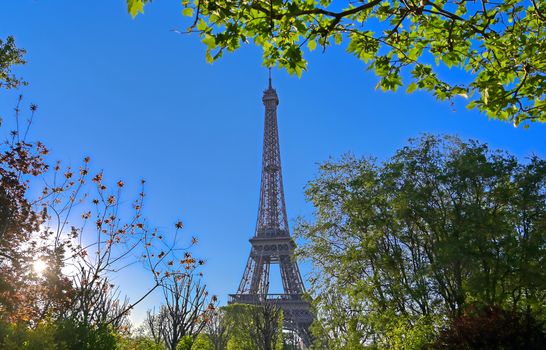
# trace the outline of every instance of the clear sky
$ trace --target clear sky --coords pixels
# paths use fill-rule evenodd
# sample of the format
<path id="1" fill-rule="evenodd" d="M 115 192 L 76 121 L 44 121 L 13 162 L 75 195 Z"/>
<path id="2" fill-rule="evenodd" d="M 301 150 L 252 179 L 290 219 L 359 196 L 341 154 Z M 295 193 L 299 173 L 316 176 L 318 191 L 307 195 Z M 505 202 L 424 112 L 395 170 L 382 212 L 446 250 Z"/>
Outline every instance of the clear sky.
<path id="1" fill-rule="evenodd" d="M 92 156 L 94 169 L 105 169 L 105 179 L 113 183 L 121 178 L 128 184 L 137 184 L 140 177 L 147 180 L 146 215 L 152 225 L 169 230 L 180 216 L 184 221 L 186 234 L 199 236 L 200 242 L 194 253 L 208 261 L 203 273 L 209 288 L 225 304 L 227 295 L 236 291 L 250 250 L 248 240 L 253 233 L 258 206 L 263 118 L 262 91 L 267 87 L 267 73 L 261 64 L 261 51 L 249 45 L 211 65 L 205 62 L 204 47 L 197 37 L 176 34 L 172 29 L 185 29 L 189 23 L 181 16 L 179 1 L 157 0 L 147 7 L 145 15 L 132 19 L 126 12 L 125 0 L 70 1 L 66 0 L 0 0 L 0 37 L 15 35 L 18 46 L 28 49 L 27 65 L 17 70 L 31 85 L 15 92 L 0 91 L 0 115 L 9 119 L 19 93 L 24 93 L 26 102 L 34 102 L 40 106 L 32 137 L 42 140 L 52 151 L 51 157 L 77 166 L 85 155 Z M 484 115 L 466 110 L 463 104 L 439 103 L 426 93 L 385 93 L 375 90 L 376 78 L 355 58 L 346 54 L 343 47 L 331 47 L 323 54 L 320 49 L 308 55 L 308 71 L 300 79 L 280 71 L 273 71 L 273 83 L 279 95 L 279 127 L 287 207 L 291 226 L 299 215 L 311 219 L 313 210 L 305 200 L 303 190 L 307 182 L 317 174 L 317 163 L 347 152 L 386 159 L 409 139 L 423 133 L 448 133 L 489 143 L 492 147 L 505 149 L 523 158 L 532 154 L 546 156 L 546 125 L 534 124 L 527 130 L 497 121 L 489 121 Z M 115 278 L 125 292 L 134 300 L 150 281 L 148 274 L 135 267 Z M 137 308 L 132 317 L 138 322 L 147 308 L 158 305 L 160 298 L 156 294 Z M 304 279 L 310 266 L 303 264 Z M 271 281 L 278 292 L 277 277 Z"/>

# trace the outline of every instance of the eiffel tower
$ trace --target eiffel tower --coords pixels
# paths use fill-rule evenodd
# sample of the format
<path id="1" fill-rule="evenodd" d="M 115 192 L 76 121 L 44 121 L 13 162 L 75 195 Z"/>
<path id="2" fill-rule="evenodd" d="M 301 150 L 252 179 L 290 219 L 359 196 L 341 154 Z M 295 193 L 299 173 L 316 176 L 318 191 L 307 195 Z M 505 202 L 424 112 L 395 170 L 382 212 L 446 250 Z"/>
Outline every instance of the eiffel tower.
<path id="1" fill-rule="evenodd" d="M 297 333 L 304 346 L 308 346 L 310 342 L 309 327 L 313 320 L 309 302 L 302 298 L 305 290 L 299 269 L 294 257 L 294 252 L 296 245 L 290 235 L 286 211 L 283 187 L 277 120 L 277 107 L 279 100 L 276 91 L 271 85 L 271 71 L 269 71 L 269 87 L 264 91 L 262 100 L 265 107 L 265 118 L 261 184 L 258 216 L 255 234 L 250 240 L 252 247 L 244 273 L 237 292 L 230 295 L 229 303 L 259 304 L 264 303 L 273 303 L 283 309 L 284 319 L 284 328 Z M 284 294 L 269 294 L 269 272 L 271 264 L 279 264 Z"/>

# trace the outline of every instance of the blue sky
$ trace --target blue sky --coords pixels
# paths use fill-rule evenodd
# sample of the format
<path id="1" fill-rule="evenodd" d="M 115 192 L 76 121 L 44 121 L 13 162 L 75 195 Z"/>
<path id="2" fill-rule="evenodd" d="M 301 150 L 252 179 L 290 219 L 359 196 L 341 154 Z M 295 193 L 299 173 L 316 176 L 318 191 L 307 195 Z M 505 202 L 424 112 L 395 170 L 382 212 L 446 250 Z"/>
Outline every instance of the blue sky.
<path id="1" fill-rule="evenodd" d="M 133 19 L 127 14 L 124 0 L 71 1 L 19 0 L 1 0 L 0 5 L 0 37 L 15 35 L 18 46 L 28 49 L 27 65 L 17 70 L 31 85 L 18 91 L 0 91 L 0 115 L 8 120 L 19 93 L 23 93 L 27 102 L 34 102 L 40 106 L 32 136 L 43 141 L 52 150 L 51 159 L 63 159 L 65 164 L 79 165 L 82 157 L 90 155 L 94 169 L 104 169 L 106 180 L 114 182 L 121 178 L 134 190 L 140 178 L 147 179 L 147 199 L 145 212 L 151 224 L 168 231 L 179 217 L 185 222 L 185 234 L 199 236 L 200 242 L 194 253 L 206 259 L 205 278 L 210 290 L 224 303 L 228 294 L 236 291 L 250 248 L 248 240 L 253 233 L 258 206 L 263 118 L 262 92 L 267 86 L 267 71 L 261 66 L 261 50 L 249 45 L 211 65 L 205 62 L 204 47 L 197 37 L 176 34 L 171 29 L 184 29 L 189 23 L 181 15 L 179 1 L 157 0 L 147 7 L 145 15 Z M 532 154 L 546 156 L 546 125 L 532 125 L 530 129 L 514 128 L 511 124 L 489 120 L 475 111 L 467 111 L 462 103 L 450 104 L 437 102 L 426 93 L 385 93 L 375 90 L 376 78 L 355 58 L 346 54 L 343 47 L 331 47 L 323 54 L 320 49 L 308 55 L 308 70 L 300 79 L 275 69 L 272 82 L 280 97 L 279 126 L 287 208 L 291 226 L 297 216 L 312 218 L 312 209 L 303 196 L 304 185 L 316 175 L 318 163 L 347 152 L 386 159 L 409 139 L 422 133 L 448 133 L 489 143 L 494 148 L 503 148 L 523 158 Z M 115 278 L 125 292 L 134 300 L 149 282 L 147 273 L 134 266 Z M 156 294 L 137 308 L 132 317 L 138 322 L 146 309 L 160 303 Z M 273 278 L 274 288 L 279 289 L 279 278 Z M 302 273 L 308 272 L 310 266 L 303 264 Z"/>

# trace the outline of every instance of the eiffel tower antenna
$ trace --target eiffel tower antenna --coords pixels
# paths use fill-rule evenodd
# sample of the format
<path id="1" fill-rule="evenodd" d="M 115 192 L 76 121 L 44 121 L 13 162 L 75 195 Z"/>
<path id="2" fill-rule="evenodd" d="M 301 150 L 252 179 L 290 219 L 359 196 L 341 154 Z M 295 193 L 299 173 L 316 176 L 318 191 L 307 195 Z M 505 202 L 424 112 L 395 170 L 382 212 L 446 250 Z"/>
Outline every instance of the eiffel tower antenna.
<path id="1" fill-rule="evenodd" d="M 254 236 L 250 239 L 251 250 L 245 270 L 236 294 L 230 295 L 229 303 L 261 304 L 266 303 L 273 303 L 281 308 L 284 314 L 284 328 L 297 333 L 304 346 L 310 345 L 309 327 L 313 320 L 309 302 L 302 299 L 305 289 L 297 263 L 294 258 L 295 243 L 290 235 L 287 217 L 283 186 L 277 118 L 277 108 L 279 101 L 276 90 L 272 88 L 271 77 L 271 69 L 269 69 L 269 84 L 268 89 L 264 91 L 262 99 L 265 109 L 264 135 L 261 183 L 258 216 Z M 269 294 L 269 272 L 271 264 L 278 264 L 281 275 L 283 294 Z"/>

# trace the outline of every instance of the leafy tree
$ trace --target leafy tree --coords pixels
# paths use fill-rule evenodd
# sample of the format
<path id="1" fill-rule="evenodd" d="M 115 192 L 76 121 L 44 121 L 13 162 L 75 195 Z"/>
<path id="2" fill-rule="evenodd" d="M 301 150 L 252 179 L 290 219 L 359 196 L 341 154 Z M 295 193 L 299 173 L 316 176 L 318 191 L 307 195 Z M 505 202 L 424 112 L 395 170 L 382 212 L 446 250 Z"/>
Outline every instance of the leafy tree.
<path id="1" fill-rule="evenodd" d="M 348 155 L 340 161 L 321 164 L 319 177 L 309 184 L 306 193 L 316 209 L 316 222 L 302 222 L 297 231 L 307 242 L 302 248 L 302 254 L 312 260 L 316 270 L 311 282 L 316 298 L 320 325 L 316 326 L 317 336 L 329 349 L 348 347 L 357 349 L 370 345 L 392 348 L 420 348 L 434 338 L 436 330 L 447 320 L 460 316 L 469 302 L 500 306 L 507 309 L 526 310 L 539 320 L 546 319 L 546 273 L 544 268 L 546 231 L 546 161 L 534 156 L 523 162 L 504 152 L 491 150 L 484 144 L 474 141 L 465 142 L 457 138 L 425 135 L 399 150 L 393 157 L 381 164 L 372 159 L 357 159 Z"/>
<path id="2" fill-rule="evenodd" d="M 283 345 L 283 339 L 282 335 L 283 321 L 282 310 L 273 303 L 265 302 L 258 305 L 236 304 L 232 304 L 223 308 L 225 313 L 224 320 L 226 322 L 229 338 L 227 345 L 227 350 L 281 350 Z"/>
<path id="3" fill-rule="evenodd" d="M 546 2 L 542 0 L 513 0 L 500 2 L 440 0 L 367 0 L 335 2 L 330 0 L 254 1 L 222 0 L 183 0 L 182 13 L 193 18 L 187 33 L 197 33 L 207 47 L 206 60 L 211 62 L 221 57 L 225 50 L 232 51 L 249 42 L 262 47 L 264 66 L 277 65 L 299 76 L 307 67 L 303 47 L 313 52 L 319 45 L 325 50 L 329 45 L 346 43 L 347 51 L 363 61 L 379 78 L 378 87 L 384 90 L 395 90 L 407 81 L 407 92 L 419 89 L 431 92 L 438 100 L 445 100 L 460 96 L 468 100 L 467 108 L 475 108 L 493 118 L 510 121 L 517 125 L 523 121 L 546 121 Z M 127 0 L 128 8 L 133 16 L 143 11 L 144 4 L 152 0 Z M 458 74 L 445 76 L 445 69 L 456 69 Z"/>
<path id="4" fill-rule="evenodd" d="M 283 314 L 281 309 L 275 304 L 271 302 L 264 302 L 259 305 L 254 306 L 251 310 L 252 312 L 253 325 L 249 330 L 252 342 L 257 349 L 270 350 L 282 350 L 283 340 L 282 334 L 283 322 Z"/>
<path id="5" fill-rule="evenodd" d="M 252 326 L 253 319 L 252 318 L 252 306 L 244 304 L 232 304 L 224 307 L 221 309 L 225 312 L 224 319 L 229 337 L 227 344 L 227 350 L 255 350 L 252 341 L 248 328 Z"/>
<path id="6" fill-rule="evenodd" d="M 17 48 L 15 44 L 15 40 L 13 36 L 9 36 L 4 40 L 0 39 L 0 88 L 9 89 L 16 88 L 21 85 L 25 85 L 27 84 L 11 72 L 12 67 L 16 65 L 21 65 L 26 63 L 23 57 L 26 52 L 24 49 Z"/>

